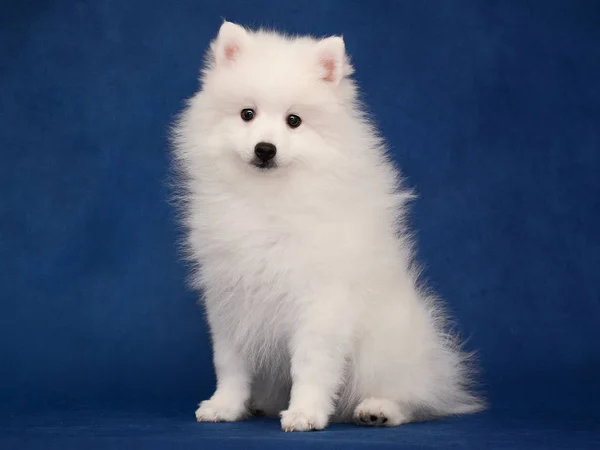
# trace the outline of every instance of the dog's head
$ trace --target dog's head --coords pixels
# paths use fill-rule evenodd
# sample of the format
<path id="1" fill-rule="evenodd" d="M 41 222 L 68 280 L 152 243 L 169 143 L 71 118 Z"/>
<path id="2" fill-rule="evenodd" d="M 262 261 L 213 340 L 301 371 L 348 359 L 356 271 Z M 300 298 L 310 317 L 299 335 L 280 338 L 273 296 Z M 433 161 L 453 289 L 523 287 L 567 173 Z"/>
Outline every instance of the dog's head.
<path id="1" fill-rule="evenodd" d="M 210 48 L 202 78 L 202 89 L 195 100 L 203 111 L 202 115 L 206 150 L 213 156 L 228 158 L 234 156 L 235 163 L 264 176 L 278 172 L 287 167 L 302 165 L 311 167 L 335 164 L 336 153 L 340 152 L 338 144 L 350 125 L 355 95 L 354 85 L 347 78 L 353 71 L 346 55 L 344 42 L 341 37 L 331 37 L 318 40 L 306 37 L 289 37 L 266 31 L 251 32 L 231 22 L 224 22 Z"/>

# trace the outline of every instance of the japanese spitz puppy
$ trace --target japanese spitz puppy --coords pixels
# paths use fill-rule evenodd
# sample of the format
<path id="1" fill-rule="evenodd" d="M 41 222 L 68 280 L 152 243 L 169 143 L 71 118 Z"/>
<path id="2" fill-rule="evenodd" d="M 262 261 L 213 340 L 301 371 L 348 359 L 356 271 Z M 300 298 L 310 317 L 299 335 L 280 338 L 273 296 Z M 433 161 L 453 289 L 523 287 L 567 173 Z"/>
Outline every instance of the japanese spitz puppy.
<path id="1" fill-rule="evenodd" d="M 332 421 L 352 421 L 364 426 L 397 426 L 414 420 L 478 411 L 483 405 L 469 390 L 470 370 L 466 355 L 445 325 L 438 303 L 419 283 L 404 219 L 411 193 L 401 188 L 399 173 L 387 156 L 385 146 L 360 106 L 343 38 L 288 37 L 269 31 L 252 31 L 225 21 L 210 46 L 199 89 L 175 125 L 175 161 L 182 187 L 183 218 L 188 231 L 187 248 L 196 268 L 192 277 L 194 286 L 202 291 L 212 337 L 217 384 L 213 397 L 201 403 L 195 414 L 198 421 L 238 421 L 252 414 L 279 415 L 284 431 L 322 430 Z"/>

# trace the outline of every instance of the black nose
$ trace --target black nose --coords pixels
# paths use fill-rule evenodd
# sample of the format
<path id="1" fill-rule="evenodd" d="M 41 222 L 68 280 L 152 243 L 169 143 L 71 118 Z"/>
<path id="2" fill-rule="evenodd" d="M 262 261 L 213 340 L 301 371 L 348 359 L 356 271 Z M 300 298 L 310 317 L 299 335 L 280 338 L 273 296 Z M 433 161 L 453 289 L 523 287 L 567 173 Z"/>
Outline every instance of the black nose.
<path id="1" fill-rule="evenodd" d="M 274 158 L 276 154 L 276 148 L 273 144 L 266 142 L 259 142 L 255 147 L 255 155 L 262 161 L 268 161 Z"/>

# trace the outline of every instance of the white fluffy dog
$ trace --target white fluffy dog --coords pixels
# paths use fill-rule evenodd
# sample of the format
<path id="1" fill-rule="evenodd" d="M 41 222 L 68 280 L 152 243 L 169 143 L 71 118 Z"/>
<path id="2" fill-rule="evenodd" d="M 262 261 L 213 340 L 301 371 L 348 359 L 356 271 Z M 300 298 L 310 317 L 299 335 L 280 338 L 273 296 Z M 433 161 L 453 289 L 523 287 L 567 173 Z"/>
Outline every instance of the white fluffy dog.
<path id="1" fill-rule="evenodd" d="M 201 403 L 195 414 L 198 421 L 238 421 L 255 412 L 280 416 L 285 431 L 322 430 L 331 421 L 354 421 L 360 425 L 393 426 L 432 417 L 475 412 L 483 405 L 469 390 L 470 371 L 467 357 L 445 325 L 438 304 L 418 283 L 404 220 L 406 204 L 412 195 L 400 187 L 399 174 L 387 157 L 385 146 L 359 105 L 351 68 L 342 38 L 287 37 L 270 31 L 250 31 L 226 21 L 210 46 L 199 92 L 192 98 L 175 127 L 175 164 L 182 178 L 184 222 L 189 232 L 186 247 L 196 266 L 192 283 L 203 292 L 213 343 L 217 387 L 213 397 Z"/>

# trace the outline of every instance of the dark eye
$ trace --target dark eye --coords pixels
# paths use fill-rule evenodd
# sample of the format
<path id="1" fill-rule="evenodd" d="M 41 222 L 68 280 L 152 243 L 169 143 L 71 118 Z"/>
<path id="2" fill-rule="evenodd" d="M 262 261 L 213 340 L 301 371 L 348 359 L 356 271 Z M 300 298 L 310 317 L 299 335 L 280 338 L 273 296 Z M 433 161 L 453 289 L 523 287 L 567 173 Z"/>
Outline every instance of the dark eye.
<path id="1" fill-rule="evenodd" d="M 254 118 L 255 114 L 254 110 L 252 109 L 246 108 L 241 111 L 241 117 L 244 121 L 248 122 L 252 120 Z"/>
<path id="2" fill-rule="evenodd" d="M 302 119 L 298 116 L 293 114 L 289 114 L 286 120 L 286 121 L 289 127 L 292 128 L 296 128 L 302 123 Z"/>

